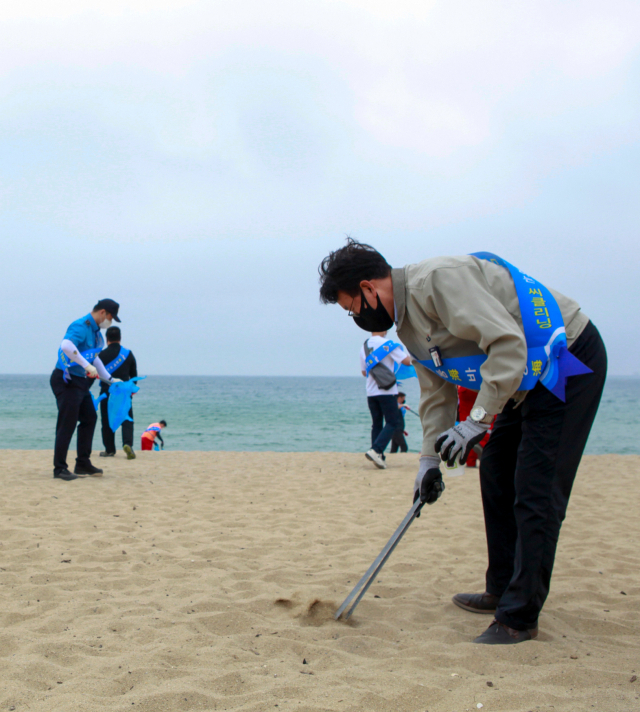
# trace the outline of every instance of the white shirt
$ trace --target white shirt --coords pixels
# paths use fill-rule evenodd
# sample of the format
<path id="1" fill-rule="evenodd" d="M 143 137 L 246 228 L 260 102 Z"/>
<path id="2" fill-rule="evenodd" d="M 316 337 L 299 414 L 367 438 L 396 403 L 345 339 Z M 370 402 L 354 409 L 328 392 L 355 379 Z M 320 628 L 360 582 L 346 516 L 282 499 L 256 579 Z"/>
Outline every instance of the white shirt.
<path id="1" fill-rule="evenodd" d="M 366 389 L 368 397 L 383 395 L 398 395 L 398 390 L 397 383 L 387 390 L 380 389 L 373 377 L 370 374 L 366 379 Z M 408 356 L 402 348 L 396 348 L 387 356 L 381 361 L 393 374 L 394 370 L 394 361 L 400 363 Z M 388 337 L 376 336 L 371 336 L 367 342 L 369 347 L 374 351 L 380 346 L 390 340 Z M 360 361 L 361 371 L 366 371 L 366 355 L 363 343 L 360 353 Z"/>

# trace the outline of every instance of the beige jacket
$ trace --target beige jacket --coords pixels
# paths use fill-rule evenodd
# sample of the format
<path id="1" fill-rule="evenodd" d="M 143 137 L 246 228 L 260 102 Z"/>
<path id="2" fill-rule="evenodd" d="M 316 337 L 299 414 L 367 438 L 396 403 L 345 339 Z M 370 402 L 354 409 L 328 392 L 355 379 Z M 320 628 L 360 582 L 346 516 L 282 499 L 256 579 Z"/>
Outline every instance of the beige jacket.
<path id="1" fill-rule="evenodd" d="M 415 359 L 426 360 L 432 358 L 428 350 L 437 345 L 444 359 L 486 353 L 487 359 L 481 367 L 482 383 L 476 403 L 492 414 L 500 413 L 510 398 L 524 396 L 524 391 L 515 396 L 526 366 L 527 349 L 516 290 L 509 272 L 504 268 L 488 261 L 469 256 L 454 257 L 436 257 L 392 271 L 392 277 L 398 336 Z M 422 455 L 435 455 L 434 446 L 437 436 L 455 424 L 457 405 L 457 387 L 414 361 L 421 389 L 419 412 L 423 427 Z M 562 313 L 569 346 L 578 337 L 589 321 L 576 302 L 550 288 Z"/>

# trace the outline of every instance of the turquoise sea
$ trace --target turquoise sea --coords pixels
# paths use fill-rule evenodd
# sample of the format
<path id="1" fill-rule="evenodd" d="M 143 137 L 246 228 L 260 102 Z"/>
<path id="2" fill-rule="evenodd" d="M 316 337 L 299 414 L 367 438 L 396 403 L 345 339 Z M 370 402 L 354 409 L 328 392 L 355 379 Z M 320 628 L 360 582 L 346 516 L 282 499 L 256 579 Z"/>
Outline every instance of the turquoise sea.
<path id="1" fill-rule="evenodd" d="M 140 383 L 141 391 L 133 398 L 137 446 L 140 433 L 152 422 L 163 419 L 169 423 L 163 435 L 168 450 L 285 451 L 331 451 L 364 452 L 369 446 L 370 420 L 363 377 L 202 377 L 152 376 Z M 55 400 L 49 386 L 49 375 L 0 375 L 0 448 L 31 449 L 52 449 L 56 415 Z M 624 454 L 640 454 L 640 378 L 610 377 L 587 448 L 589 454 L 619 453 Z M 418 453 L 421 441 L 419 419 L 407 412 L 406 421 L 410 449 Z M 403 383 L 410 407 L 418 407 L 418 385 L 414 378 Z M 94 440 L 94 450 L 103 449 L 98 426 Z M 117 446 L 122 445 L 117 434 Z"/>

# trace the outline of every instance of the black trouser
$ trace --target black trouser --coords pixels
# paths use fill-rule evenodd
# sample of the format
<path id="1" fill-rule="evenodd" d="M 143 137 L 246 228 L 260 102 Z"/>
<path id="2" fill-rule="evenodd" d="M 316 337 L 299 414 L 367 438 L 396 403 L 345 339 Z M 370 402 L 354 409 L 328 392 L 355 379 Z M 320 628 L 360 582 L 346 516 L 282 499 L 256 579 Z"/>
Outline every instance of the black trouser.
<path id="1" fill-rule="evenodd" d="M 396 453 L 399 448 L 401 452 L 408 452 L 408 446 L 402 428 L 394 431 L 393 436 L 392 434 L 390 453 Z"/>
<path id="2" fill-rule="evenodd" d="M 565 404 L 539 382 L 518 408 L 511 400 L 496 420 L 492 434 L 484 450 L 480 465 L 480 478 L 488 548 L 489 565 L 486 576 L 486 591 L 500 597 L 496 613 L 499 621 L 519 631 L 537 627 L 538 617 L 548 594 L 558 538 L 577 470 L 600 400 L 606 376 L 607 360 L 605 348 L 597 329 L 590 322 L 569 350 L 594 373 L 570 377 L 567 382 Z"/>
<path id="3" fill-rule="evenodd" d="M 69 382 L 65 382 L 62 370 L 55 368 L 51 376 L 50 384 L 57 401 L 58 413 L 53 464 L 55 473 L 68 468 L 66 459 L 71 439 L 78 422 L 76 465 L 83 467 L 91 464 L 90 459 L 94 431 L 97 419 L 96 410 L 89 390 L 92 383 L 92 379 L 71 375 Z"/>
<path id="4" fill-rule="evenodd" d="M 398 414 L 399 412 L 397 400 L 397 395 L 380 395 L 378 396 L 369 396 L 367 399 L 372 419 L 371 440 L 373 449 L 381 455 L 392 437 L 393 433 L 396 428 Z"/>
<path id="5" fill-rule="evenodd" d="M 109 397 L 107 393 L 107 398 L 100 402 L 102 438 L 106 453 L 116 453 L 115 434 L 110 427 L 108 417 L 108 403 Z M 125 420 L 121 425 L 123 446 L 126 445 L 133 447 L 134 435 L 134 425 L 133 421 Z M 129 417 L 133 418 L 132 407 L 129 412 Z"/>

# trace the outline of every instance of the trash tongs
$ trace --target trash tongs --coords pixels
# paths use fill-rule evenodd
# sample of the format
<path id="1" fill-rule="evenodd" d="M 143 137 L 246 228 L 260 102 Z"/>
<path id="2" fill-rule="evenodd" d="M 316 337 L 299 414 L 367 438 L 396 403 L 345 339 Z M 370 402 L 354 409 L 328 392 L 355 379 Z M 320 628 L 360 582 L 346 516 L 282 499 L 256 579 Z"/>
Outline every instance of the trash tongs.
<path id="1" fill-rule="evenodd" d="M 375 560 L 336 612 L 333 619 L 337 620 L 341 617 L 347 607 L 353 600 L 357 596 L 354 603 L 344 616 L 345 620 L 349 619 L 352 614 L 370 586 L 413 521 L 419 513 L 425 503 L 417 499 L 401 523 Z"/>

